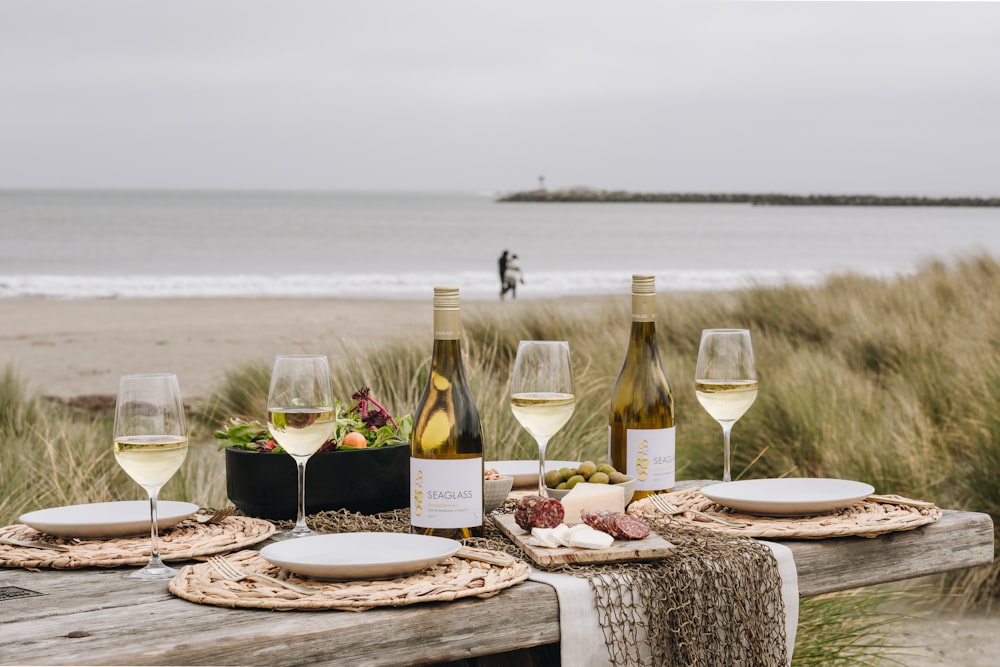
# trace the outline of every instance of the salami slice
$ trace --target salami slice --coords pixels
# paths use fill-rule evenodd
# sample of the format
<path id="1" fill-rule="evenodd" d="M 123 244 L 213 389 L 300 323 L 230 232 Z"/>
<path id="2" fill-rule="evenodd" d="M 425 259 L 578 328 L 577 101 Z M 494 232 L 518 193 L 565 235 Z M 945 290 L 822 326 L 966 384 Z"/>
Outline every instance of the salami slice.
<path id="1" fill-rule="evenodd" d="M 651 532 L 650 526 L 642 519 L 623 513 L 614 513 L 617 515 L 613 518 L 613 527 L 615 530 L 610 533 L 614 536 L 632 540 L 643 539 L 648 536 Z"/>
<path id="2" fill-rule="evenodd" d="M 588 525 L 596 530 L 611 534 L 609 522 L 611 516 L 615 513 L 608 510 L 596 510 L 594 511 L 585 511 L 581 513 L 581 520 Z"/>
<path id="3" fill-rule="evenodd" d="M 518 501 L 514 514 L 515 522 L 523 529 L 530 532 L 532 528 L 553 528 L 562 523 L 565 515 L 563 506 L 557 499 L 538 496 L 526 496 Z"/>
<path id="4" fill-rule="evenodd" d="M 586 511 L 580 515 L 583 522 L 595 529 L 609 534 L 618 539 L 642 539 L 648 536 L 651 531 L 649 525 L 641 519 L 619 512 L 604 510 Z"/>

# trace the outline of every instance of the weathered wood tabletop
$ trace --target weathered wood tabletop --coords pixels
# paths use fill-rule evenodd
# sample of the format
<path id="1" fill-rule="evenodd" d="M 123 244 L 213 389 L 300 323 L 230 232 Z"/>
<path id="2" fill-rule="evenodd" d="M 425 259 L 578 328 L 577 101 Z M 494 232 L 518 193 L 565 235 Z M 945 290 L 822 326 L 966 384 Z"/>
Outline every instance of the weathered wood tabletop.
<path id="1" fill-rule="evenodd" d="M 225 608 L 196 604 L 172 596 L 164 583 L 144 583 L 125 579 L 121 568 L 42 572 L 3 567 L 0 571 L 0 664 L 251 665 L 402 665 L 446 662 L 559 642 L 560 637 L 557 595 L 548 585 L 527 581 L 490 598 L 353 612 L 279 612 Z M 793 551 L 798 571 L 801 597 L 899 580 L 990 563 L 994 555 L 993 522 L 988 514 L 947 510 L 936 524 L 873 538 L 848 537 L 814 541 L 785 541 Z"/>

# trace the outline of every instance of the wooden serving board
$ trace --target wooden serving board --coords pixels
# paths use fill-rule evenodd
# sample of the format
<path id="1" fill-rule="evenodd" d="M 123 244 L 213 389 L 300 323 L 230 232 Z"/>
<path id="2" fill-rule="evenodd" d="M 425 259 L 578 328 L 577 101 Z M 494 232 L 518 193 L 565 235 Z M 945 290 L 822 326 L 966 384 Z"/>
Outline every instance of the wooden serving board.
<path id="1" fill-rule="evenodd" d="M 605 549 L 589 549 L 570 547 L 549 548 L 536 545 L 531 537 L 530 532 L 525 531 L 516 524 L 513 514 L 506 514 L 491 517 L 497 526 L 537 564 L 544 566 L 556 566 L 566 564 L 594 564 L 657 559 L 670 555 L 677 547 L 653 531 L 643 540 L 624 540 L 616 539 L 612 545 Z"/>

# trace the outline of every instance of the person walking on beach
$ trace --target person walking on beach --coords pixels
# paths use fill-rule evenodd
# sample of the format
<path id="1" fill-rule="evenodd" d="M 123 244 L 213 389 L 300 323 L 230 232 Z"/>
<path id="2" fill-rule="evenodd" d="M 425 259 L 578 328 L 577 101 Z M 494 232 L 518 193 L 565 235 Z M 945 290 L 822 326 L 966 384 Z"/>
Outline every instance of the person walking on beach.
<path id="1" fill-rule="evenodd" d="M 498 261 L 499 267 L 499 275 L 501 291 L 500 294 L 502 301 L 504 295 L 505 277 L 508 260 L 508 250 L 504 249 Z"/>
<path id="2" fill-rule="evenodd" d="M 503 301 L 507 292 L 511 292 L 512 298 L 516 299 L 516 287 L 518 283 L 524 284 L 520 263 L 516 254 L 512 254 L 506 262 L 503 281 L 503 287 L 500 296 Z"/>

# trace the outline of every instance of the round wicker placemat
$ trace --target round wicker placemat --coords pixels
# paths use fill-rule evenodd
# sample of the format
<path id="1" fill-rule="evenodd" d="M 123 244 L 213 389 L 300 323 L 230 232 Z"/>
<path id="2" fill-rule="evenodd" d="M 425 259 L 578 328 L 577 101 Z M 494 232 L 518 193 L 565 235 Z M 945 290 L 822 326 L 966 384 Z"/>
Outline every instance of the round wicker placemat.
<path id="1" fill-rule="evenodd" d="M 874 537 L 891 532 L 904 531 L 936 522 L 943 512 L 937 507 L 916 507 L 903 504 L 904 498 L 897 496 L 881 496 L 899 500 L 900 504 L 883 501 L 864 500 L 836 512 L 796 517 L 773 517 L 748 514 L 729 510 L 715 503 L 700 493 L 700 486 L 662 495 L 664 499 L 684 510 L 690 509 L 717 514 L 746 523 L 744 527 L 733 528 L 693 514 L 678 514 L 670 517 L 677 528 L 694 527 L 724 534 L 756 538 L 819 539 L 844 536 Z M 628 513 L 645 518 L 664 517 L 663 513 L 654 507 L 647 497 L 631 503 Z"/>
<path id="2" fill-rule="evenodd" d="M 149 535 L 108 539 L 64 539 L 43 534 L 23 524 L 14 524 L 0 529 L 0 537 L 66 546 L 69 551 L 60 551 L 0 544 L 0 566 L 9 567 L 70 569 L 88 567 L 110 567 L 147 564 L 150 553 L 150 540 Z M 186 520 L 159 535 L 160 554 L 163 561 L 181 561 L 241 549 L 267 539 L 275 530 L 274 524 L 261 519 L 239 516 L 230 516 L 219 522 L 202 524 L 194 520 Z"/>
<path id="3" fill-rule="evenodd" d="M 242 571 L 260 573 L 322 589 L 317 594 L 303 595 L 265 581 L 246 579 L 234 582 L 223 578 L 207 563 L 184 566 L 169 585 L 170 593 L 193 602 L 228 607 L 258 608 L 273 610 L 346 610 L 361 611 L 377 607 L 394 607 L 434 601 L 448 601 L 471 596 L 486 598 L 527 579 L 531 568 L 525 561 L 517 561 L 510 567 L 500 567 L 450 556 L 437 565 L 414 575 L 381 581 L 322 581 L 296 575 L 270 564 L 257 551 L 245 550 L 225 557 Z"/>

